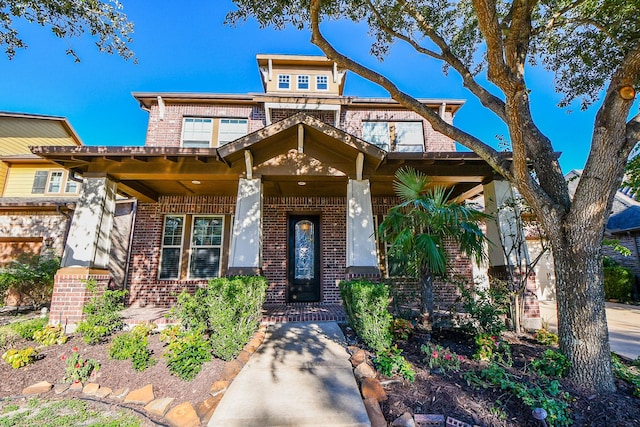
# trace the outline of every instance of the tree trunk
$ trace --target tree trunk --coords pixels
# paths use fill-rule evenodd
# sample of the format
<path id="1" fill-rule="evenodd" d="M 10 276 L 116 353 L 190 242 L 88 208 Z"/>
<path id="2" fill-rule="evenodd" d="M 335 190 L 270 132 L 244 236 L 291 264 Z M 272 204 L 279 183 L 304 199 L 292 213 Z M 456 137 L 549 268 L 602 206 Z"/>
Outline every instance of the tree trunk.
<path id="1" fill-rule="evenodd" d="M 423 322 L 424 326 L 431 327 L 433 319 L 433 275 L 429 270 L 421 275 L 420 281 L 421 289 L 421 310 L 423 318 Z"/>
<path id="2" fill-rule="evenodd" d="M 560 348 L 572 364 L 569 377 L 578 383 L 600 392 L 615 391 L 612 372 L 610 349 L 605 307 L 601 250 L 601 245 L 592 243 L 598 240 L 599 231 L 581 229 L 566 224 L 558 232 L 562 236 L 550 236 L 553 251 L 557 293 L 558 325 Z"/>

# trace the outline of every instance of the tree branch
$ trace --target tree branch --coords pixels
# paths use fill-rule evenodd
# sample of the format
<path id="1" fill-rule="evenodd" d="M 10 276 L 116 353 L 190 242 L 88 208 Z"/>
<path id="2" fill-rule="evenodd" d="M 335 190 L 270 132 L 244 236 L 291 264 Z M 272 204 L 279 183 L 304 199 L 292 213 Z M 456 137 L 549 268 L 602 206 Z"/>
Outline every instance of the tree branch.
<path id="1" fill-rule="evenodd" d="M 346 68 L 379 85 L 388 91 L 392 98 L 405 107 L 421 115 L 432 125 L 433 129 L 463 144 L 478 154 L 500 174 L 511 181 L 513 176 L 508 166 L 501 155 L 494 149 L 470 134 L 444 121 L 437 113 L 414 98 L 399 90 L 396 85 L 387 78 L 338 52 L 324 37 L 319 27 L 319 16 L 321 0 L 310 0 L 310 12 L 312 36 L 311 42 L 319 47 L 327 57 L 342 67 Z"/>

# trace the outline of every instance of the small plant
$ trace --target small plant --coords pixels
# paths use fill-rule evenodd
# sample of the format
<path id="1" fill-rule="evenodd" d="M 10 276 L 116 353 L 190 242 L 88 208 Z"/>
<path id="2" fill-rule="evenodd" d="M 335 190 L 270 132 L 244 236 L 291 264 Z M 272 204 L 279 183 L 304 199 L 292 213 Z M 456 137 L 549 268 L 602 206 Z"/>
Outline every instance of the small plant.
<path id="1" fill-rule="evenodd" d="M 123 299 L 127 292 L 124 290 L 106 290 L 100 295 L 95 280 L 91 279 L 87 283 L 87 289 L 92 295 L 83 307 L 83 312 L 87 317 L 78 324 L 77 332 L 81 334 L 84 341 L 88 344 L 96 344 L 102 341 L 107 337 L 122 329 L 124 325 L 123 319 L 120 312 L 124 309 Z"/>
<path id="2" fill-rule="evenodd" d="M 609 265 L 605 265 L 603 269 L 604 279 L 605 298 L 626 302 L 631 300 L 631 296 L 634 282 L 634 275 L 632 270 L 619 265 L 614 262 Z"/>
<path id="3" fill-rule="evenodd" d="M 9 326 L 16 332 L 24 339 L 28 340 L 32 340 L 35 332 L 42 329 L 46 326 L 48 322 L 48 318 L 41 318 L 40 317 L 32 319 L 14 323 Z"/>
<path id="4" fill-rule="evenodd" d="M 38 353 L 33 347 L 28 347 L 20 350 L 14 349 L 10 349 L 3 354 L 2 358 L 15 369 L 25 366 L 34 362 Z"/>
<path id="5" fill-rule="evenodd" d="M 471 285 L 461 282 L 457 284 L 461 295 L 458 299 L 462 304 L 463 309 L 470 318 L 460 317 L 459 320 L 463 329 L 472 334 L 478 333 L 499 336 L 506 328 L 504 317 L 509 311 L 509 295 L 508 290 L 502 282 L 493 283 L 488 289 L 484 290 L 478 289 L 475 285 Z"/>
<path id="6" fill-rule="evenodd" d="M 392 340 L 391 329 L 392 315 L 388 312 L 389 296 L 389 290 L 386 284 L 372 282 L 364 280 L 341 281 L 339 287 L 349 324 L 366 345 L 378 353 L 382 353 L 391 347 Z"/>
<path id="7" fill-rule="evenodd" d="M 9 326 L 0 326 L 0 351 L 5 349 L 5 348 L 9 347 L 18 340 L 19 334 L 13 329 Z"/>
<path id="8" fill-rule="evenodd" d="M 510 345 L 499 336 L 487 334 L 481 334 L 475 337 L 475 343 L 477 347 L 477 351 L 473 356 L 474 359 L 482 361 L 494 361 L 511 367 L 512 361 Z"/>
<path id="9" fill-rule="evenodd" d="M 612 353 L 612 365 L 613 371 L 615 376 L 627 382 L 632 385 L 634 389 L 633 393 L 635 397 L 640 397 L 640 372 L 635 366 L 629 367 L 623 364 L 620 360 L 618 356 Z"/>
<path id="10" fill-rule="evenodd" d="M 59 325 L 53 326 L 47 326 L 40 330 L 35 331 L 33 335 L 33 339 L 37 342 L 44 346 L 50 346 L 56 344 L 63 344 L 67 342 L 68 338 L 64 333 L 63 327 Z"/>
<path id="11" fill-rule="evenodd" d="M 550 346 L 554 346 L 558 345 L 558 339 L 559 339 L 557 335 L 551 332 L 543 325 L 543 328 L 536 330 L 534 336 L 535 340 L 539 342 L 540 344 Z"/>
<path id="12" fill-rule="evenodd" d="M 460 369 L 460 363 L 465 360 L 463 356 L 459 355 L 447 348 L 443 348 L 442 346 L 430 343 L 427 345 L 422 345 L 420 350 L 428 356 L 424 360 L 428 365 L 430 370 L 434 371 L 435 370 L 440 369 L 444 372 L 449 371 L 458 372 Z"/>
<path id="13" fill-rule="evenodd" d="M 374 361 L 374 363 L 381 374 L 391 378 L 395 374 L 399 375 L 411 382 L 415 381 L 415 372 L 411 364 L 401 355 L 402 350 L 396 347 L 398 346 L 393 346 L 386 352 L 378 354 Z"/>
<path id="14" fill-rule="evenodd" d="M 167 365 L 170 372 L 184 380 L 189 381 L 195 378 L 202 368 L 203 364 L 211 359 L 211 350 L 209 342 L 201 332 L 196 331 L 180 335 L 168 343 L 164 356 L 167 360 Z"/>
<path id="15" fill-rule="evenodd" d="M 122 360 L 131 359 L 133 368 L 137 371 L 142 371 L 155 364 L 156 360 L 151 357 L 151 351 L 147 348 L 148 342 L 148 336 L 154 329 L 156 325 L 137 325 L 129 332 L 125 332 L 115 337 L 109 351 L 110 357 L 117 360 Z"/>
<path id="16" fill-rule="evenodd" d="M 61 359 L 66 361 L 66 370 L 65 381 L 74 382 L 85 382 L 91 375 L 93 373 L 99 370 L 100 364 L 96 359 L 83 359 L 80 355 L 77 347 L 74 347 L 70 356 L 63 355 Z"/>
<path id="17" fill-rule="evenodd" d="M 393 337 L 396 341 L 400 340 L 405 341 L 410 337 L 413 332 L 414 328 L 413 324 L 408 320 L 401 318 L 394 318 L 391 323 L 391 333 Z"/>
<path id="18" fill-rule="evenodd" d="M 563 377 L 567 372 L 571 366 L 571 364 L 565 355 L 555 350 L 548 349 L 543 354 L 542 359 L 534 359 L 531 363 L 532 369 L 540 375 L 554 377 Z"/>

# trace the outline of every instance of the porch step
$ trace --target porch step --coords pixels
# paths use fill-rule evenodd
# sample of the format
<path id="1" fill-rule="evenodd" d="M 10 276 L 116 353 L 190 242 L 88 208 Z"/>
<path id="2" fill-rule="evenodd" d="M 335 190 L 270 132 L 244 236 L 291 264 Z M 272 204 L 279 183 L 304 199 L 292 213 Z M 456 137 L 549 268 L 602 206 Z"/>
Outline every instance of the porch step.
<path id="1" fill-rule="evenodd" d="M 329 321 L 338 322 L 346 322 L 346 316 L 344 308 L 339 304 L 301 303 L 291 303 L 287 304 L 264 304 L 263 311 L 262 324 L 272 324 L 294 322 L 325 322 Z"/>

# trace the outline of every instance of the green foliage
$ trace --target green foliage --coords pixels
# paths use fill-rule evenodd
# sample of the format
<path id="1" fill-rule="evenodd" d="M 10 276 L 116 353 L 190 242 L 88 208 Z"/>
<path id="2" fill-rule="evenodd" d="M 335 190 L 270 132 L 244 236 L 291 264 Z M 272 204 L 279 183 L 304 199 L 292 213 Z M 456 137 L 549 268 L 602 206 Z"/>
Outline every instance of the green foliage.
<path id="1" fill-rule="evenodd" d="M 558 341 L 559 339 L 557 335 L 551 332 L 545 327 L 542 328 L 537 330 L 536 329 L 534 339 L 543 345 L 552 346 L 558 345 Z"/>
<path id="2" fill-rule="evenodd" d="M 72 382 L 85 382 L 91 375 L 93 373 L 98 371 L 100 367 L 100 363 L 94 359 L 85 359 L 80 356 L 78 349 L 74 347 L 70 356 L 63 355 L 62 359 L 66 361 L 66 370 L 65 381 Z"/>
<path id="3" fill-rule="evenodd" d="M 427 345 L 421 345 L 421 351 L 428 356 L 424 360 L 428 365 L 431 370 L 439 368 L 445 372 L 448 371 L 458 372 L 460 369 L 460 363 L 464 361 L 464 357 L 455 353 L 448 348 L 443 348 L 442 346 L 431 343 Z"/>
<path id="4" fill-rule="evenodd" d="M 7 292 L 10 288 L 19 296 L 24 295 L 36 305 L 42 305 L 50 302 L 52 293 L 55 274 L 59 268 L 60 264 L 60 258 L 55 257 L 31 256 L 12 261 L 7 265 L 0 269 L 0 301 L 4 301 Z"/>
<path id="5" fill-rule="evenodd" d="M 479 385 L 483 387 L 494 386 L 508 392 L 517 398 L 531 410 L 538 407 L 546 409 L 548 416 L 546 420 L 548 427 L 560 427 L 572 424 L 569 409 L 570 394 L 562 391 L 560 383 L 556 380 L 549 381 L 545 379 L 541 380 L 538 384 L 534 382 L 528 383 L 508 372 L 502 367 L 495 363 L 491 363 L 488 367 L 480 372 L 480 376 L 473 374 L 464 375 L 469 385 Z"/>
<path id="6" fill-rule="evenodd" d="M 480 334 L 475 337 L 475 342 L 477 349 L 473 356 L 477 360 L 495 362 L 508 366 L 511 366 L 512 362 L 511 350 L 509 344 L 498 335 Z"/>
<path id="7" fill-rule="evenodd" d="M 109 351 L 110 357 L 117 360 L 122 360 L 131 359 L 133 368 L 137 371 L 142 371 L 155 364 L 156 360 L 151 357 L 151 352 L 148 348 L 148 336 L 154 329 L 156 325 L 137 325 L 129 332 L 125 332 L 115 337 Z"/>
<path id="8" fill-rule="evenodd" d="M 214 356 L 226 360 L 230 360 L 236 357 L 257 329 L 262 315 L 262 306 L 264 302 L 268 285 L 266 278 L 259 276 L 238 276 L 229 278 L 218 278 L 210 280 L 207 286 L 199 289 L 192 295 L 186 292 L 180 294 L 176 305 L 172 313 L 180 322 L 184 329 L 190 331 L 202 331 L 208 334 Z"/>
<path id="9" fill-rule="evenodd" d="M 0 326 L 0 351 L 6 348 L 11 346 L 13 343 L 17 341 L 20 336 L 15 330 L 10 327 L 10 325 Z"/>
<path id="10" fill-rule="evenodd" d="M 48 318 L 42 318 L 39 317 L 32 319 L 13 323 L 9 326 L 24 339 L 29 340 L 34 340 L 34 334 L 36 331 L 41 330 L 46 326 L 48 322 Z"/>
<path id="11" fill-rule="evenodd" d="M 619 239 L 603 239 L 602 245 L 611 247 L 615 252 L 616 252 L 626 257 L 631 255 L 631 250 L 621 244 Z M 606 258 L 611 258 L 606 256 L 604 257 L 603 258 L 603 263 Z"/>
<path id="12" fill-rule="evenodd" d="M 34 362 L 38 353 L 33 347 L 28 347 L 20 350 L 14 349 L 9 349 L 2 355 L 2 359 L 6 361 L 9 364 L 15 369 L 25 366 Z"/>
<path id="13" fill-rule="evenodd" d="M 540 375 L 552 377 L 564 377 L 571 366 L 571 364 L 565 355 L 558 351 L 548 349 L 543 354 L 541 359 L 534 359 L 531 363 L 533 370 Z"/>
<path id="14" fill-rule="evenodd" d="M 409 320 L 401 318 L 393 318 L 391 323 L 390 330 L 394 340 L 396 341 L 400 340 L 405 341 L 410 337 L 414 330 L 414 326 Z"/>
<path id="15" fill-rule="evenodd" d="M 373 361 L 376 367 L 381 374 L 391 378 L 396 373 L 412 383 L 415 379 L 415 371 L 410 363 L 401 355 L 402 350 L 394 346 L 389 348 L 389 350 L 379 353 Z"/>
<path id="16" fill-rule="evenodd" d="M 44 346 L 50 346 L 56 344 L 62 344 L 66 343 L 68 338 L 64 333 L 63 327 L 59 325 L 53 326 L 47 326 L 43 329 L 37 330 L 33 333 L 33 339 Z"/>
<path id="17" fill-rule="evenodd" d="M 634 275 L 632 270 L 618 265 L 603 267 L 604 277 L 605 299 L 614 299 L 622 301 L 627 301 L 631 300 L 631 296 L 634 280 Z"/>
<path id="18" fill-rule="evenodd" d="M 501 286 L 491 286 L 485 290 L 479 289 L 472 285 L 461 282 L 457 284 L 460 294 L 458 298 L 468 318 L 464 316 L 459 317 L 460 326 L 465 330 L 473 335 L 478 334 L 485 334 L 499 336 L 506 328 L 504 320 L 504 316 L 508 313 L 509 305 L 509 297 L 507 289 Z"/>
<path id="19" fill-rule="evenodd" d="M 96 45 L 100 51 L 111 54 L 116 53 L 124 59 L 130 59 L 134 55 L 128 46 L 132 41 L 133 25 L 122 11 L 120 2 L 108 1 L 60 0 L 52 0 L 45 2 L 26 2 L 15 0 L 9 0 L 2 5 L 6 12 L 0 20 L 0 31 L 3 35 L 0 44 L 4 46 L 6 55 L 11 60 L 14 56 L 17 49 L 23 49 L 28 47 L 21 38 L 13 21 L 21 18 L 31 23 L 37 23 L 43 27 L 49 27 L 51 31 L 56 37 L 65 38 L 77 37 L 87 32 L 93 37 L 97 38 Z M 79 58 L 73 49 L 69 48 L 66 53 L 71 56 L 78 62 Z"/>
<path id="20" fill-rule="evenodd" d="M 167 360 L 167 365 L 170 372 L 184 380 L 189 381 L 195 378 L 202 368 L 203 364 L 211 359 L 211 346 L 201 331 L 194 331 L 179 335 L 169 342 L 163 355 Z"/>
<path id="21" fill-rule="evenodd" d="M 382 283 L 375 283 L 364 280 L 341 281 L 339 287 L 349 323 L 358 336 L 371 348 L 376 352 L 383 352 L 391 347 L 392 339 L 390 330 L 392 317 L 388 310 L 389 298 L 389 290 L 387 285 Z"/>
<path id="22" fill-rule="evenodd" d="M 634 387 L 633 395 L 640 398 L 640 370 L 638 370 L 636 366 L 629 367 L 622 363 L 617 355 L 613 354 L 611 355 L 612 361 L 612 366 L 615 377 L 622 379 Z"/>
<path id="23" fill-rule="evenodd" d="M 109 336 L 123 328 L 124 323 L 121 312 L 124 308 L 123 299 L 128 291 L 124 290 L 106 290 L 100 293 L 94 280 L 87 281 L 87 289 L 92 295 L 82 308 L 85 315 L 85 319 L 79 323 L 76 331 L 81 334 L 84 341 L 89 344 L 96 344 L 102 341 Z"/>

